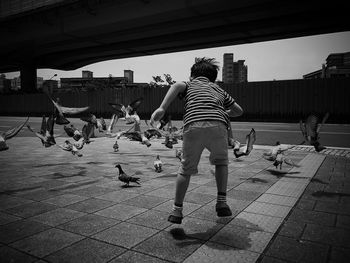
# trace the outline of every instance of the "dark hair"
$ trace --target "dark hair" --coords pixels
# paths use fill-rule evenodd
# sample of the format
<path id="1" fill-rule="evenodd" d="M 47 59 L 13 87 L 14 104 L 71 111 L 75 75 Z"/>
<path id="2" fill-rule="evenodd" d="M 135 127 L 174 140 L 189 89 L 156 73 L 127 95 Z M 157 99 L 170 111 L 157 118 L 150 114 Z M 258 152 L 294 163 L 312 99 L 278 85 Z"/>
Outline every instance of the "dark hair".
<path id="1" fill-rule="evenodd" d="M 192 78 L 196 78 L 201 76 L 206 77 L 212 82 L 215 82 L 218 73 L 219 67 L 217 64 L 219 62 L 216 62 L 214 58 L 208 58 L 205 57 L 201 58 L 195 58 L 195 63 L 191 68 L 191 76 Z"/>

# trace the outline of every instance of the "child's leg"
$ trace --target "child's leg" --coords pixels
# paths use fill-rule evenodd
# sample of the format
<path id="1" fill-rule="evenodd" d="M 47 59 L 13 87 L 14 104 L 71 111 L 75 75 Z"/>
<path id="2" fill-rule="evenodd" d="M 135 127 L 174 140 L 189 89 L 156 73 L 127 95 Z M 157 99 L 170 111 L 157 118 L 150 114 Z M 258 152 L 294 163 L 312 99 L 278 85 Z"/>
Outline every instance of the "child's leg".
<path id="1" fill-rule="evenodd" d="M 230 216 L 233 214 L 232 213 L 229 206 L 227 205 L 226 200 L 227 183 L 228 177 L 228 166 L 226 165 L 216 165 L 215 174 L 218 193 L 217 197 L 216 210 L 218 216 L 221 217 Z"/>
<path id="2" fill-rule="evenodd" d="M 173 208 L 168 220 L 169 221 L 173 223 L 181 224 L 183 216 L 182 212 L 183 208 L 183 203 L 185 195 L 187 191 L 190 180 L 190 175 L 184 175 L 180 173 L 178 173 L 176 183 L 175 198 Z"/>

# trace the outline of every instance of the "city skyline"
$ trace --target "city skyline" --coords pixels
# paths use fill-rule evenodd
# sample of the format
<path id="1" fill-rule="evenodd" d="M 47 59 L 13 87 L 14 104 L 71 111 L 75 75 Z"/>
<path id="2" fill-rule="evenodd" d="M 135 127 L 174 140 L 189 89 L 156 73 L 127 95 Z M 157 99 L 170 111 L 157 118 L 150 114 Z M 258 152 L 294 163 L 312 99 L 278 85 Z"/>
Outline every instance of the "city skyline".
<path id="1" fill-rule="evenodd" d="M 177 81 L 188 80 L 191 68 L 195 57 L 207 57 L 214 58 L 219 62 L 220 70 L 218 74 L 218 80 L 222 80 L 223 57 L 224 53 L 234 53 L 234 61 L 243 60 L 248 67 L 248 82 L 293 79 L 300 79 L 306 74 L 312 72 L 321 68 L 328 55 L 332 53 L 341 53 L 350 51 L 350 31 L 335 33 L 303 37 L 238 45 L 170 53 L 148 56 L 104 61 L 88 65 L 72 71 L 64 71 L 53 69 L 37 69 L 37 76 L 46 79 L 50 79 L 54 74 L 58 75 L 52 79 L 60 80 L 60 78 L 75 77 L 81 77 L 82 71 L 87 70 L 92 71 L 95 77 L 108 77 L 110 74 L 115 77 L 123 76 L 124 70 L 132 70 L 134 73 L 134 82 L 138 83 L 143 82 L 149 83 L 152 79 L 152 76 L 167 74 L 171 75 L 173 79 Z M 10 72 L 6 74 L 7 78 L 19 77 L 19 72 Z"/>

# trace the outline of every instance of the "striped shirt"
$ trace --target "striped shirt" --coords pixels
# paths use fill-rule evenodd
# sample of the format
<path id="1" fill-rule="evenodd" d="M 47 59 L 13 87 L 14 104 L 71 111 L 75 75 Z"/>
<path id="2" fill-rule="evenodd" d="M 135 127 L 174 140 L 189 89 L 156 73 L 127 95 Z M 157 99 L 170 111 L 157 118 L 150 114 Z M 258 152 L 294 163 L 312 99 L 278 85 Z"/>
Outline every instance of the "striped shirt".
<path id="1" fill-rule="evenodd" d="M 185 106 L 184 125 L 186 125 L 193 122 L 211 120 L 224 122 L 227 126 L 229 122 L 229 116 L 226 111 L 232 106 L 235 101 L 229 94 L 214 83 L 210 82 L 207 77 L 198 77 L 189 82 L 185 82 L 186 86 L 186 89 L 184 97 L 185 102 Z"/>

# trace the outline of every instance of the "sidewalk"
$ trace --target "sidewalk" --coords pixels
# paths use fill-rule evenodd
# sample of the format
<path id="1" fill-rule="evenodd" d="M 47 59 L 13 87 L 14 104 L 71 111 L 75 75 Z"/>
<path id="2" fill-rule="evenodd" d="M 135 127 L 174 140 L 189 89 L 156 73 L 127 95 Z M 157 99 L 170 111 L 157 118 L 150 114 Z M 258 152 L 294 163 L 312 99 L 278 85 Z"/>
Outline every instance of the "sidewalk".
<path id="1" fill-rule="evenodd" d="M 204 152 L 200 163 L 199 174 L 192 177 L 184 205 L 185 217 L 181 225 L 172 225 L 166 221 L 173 202 L 174 187 L 179 161 L 175 156 L 175 148 L 180 148 L 180 144 L 169 150 L 161 143 L 164 139 L 152 140 L 152 146 L 148 148 L 140 143 L 119 139 L 120 151 L 114 154 L 112 147 L 115 139 L 99 138 L 82 149 L 83 157 L 79 158 L 61 150 L 57 147 L 43 148 L 39 139 L 31 137 L 16 137 L 8 141 L 10 149 L 0 153 L 0 262 L 200 262 L 346 262 L 350 255 L 350 161 L 348 149 L 331 149 L 326 153 L 316 153 L 306 146 L 287 152 L 293 161 L 300 164 L 300 168 L 284 165 L 281 171 L 260 156 L 268 147 L 256 146 L 249 156 L 235 159 L 230 151 L 228 202 L 233 211 L 233 216 L 228 218 L 218 218 L 215 213 L 216 189 L 213 173 L 214 167 L 209 165 L 208 152 Z M 141 177 L 141 186 L 123 187 L 117 176 L 116 163 L 120 163 L 125 173 Z M 158 153 L 163 161 L 164 172 L 159 173 L 154 172 L 153 161 Z M 66 138 L 57 138 L 59 144 Z"/>

